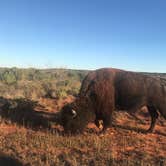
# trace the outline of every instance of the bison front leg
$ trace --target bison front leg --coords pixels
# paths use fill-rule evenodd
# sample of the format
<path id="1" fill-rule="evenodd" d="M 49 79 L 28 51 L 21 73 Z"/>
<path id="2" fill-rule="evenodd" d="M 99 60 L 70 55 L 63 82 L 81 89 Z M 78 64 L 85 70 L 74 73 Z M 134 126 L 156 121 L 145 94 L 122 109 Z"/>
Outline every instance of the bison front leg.
<path id="1" fill-rule="evenodd" d="M 100 129 L 100 133 L 101 133 L 105 132 L 108 128 L 112 127 L 112 110 L 111 112 L 109 111 L 108 113 L 104 113 L 104 115 L 101 115 L 103 116 L 99 119 L 101 120 L 97 119 L 95 121 L 96 126 Z"/>
<path id="2" fill-rule="evenodd" d="M 109 110 L 107 106 L 104 110 L 103 108 L 103 113 L 102 117 L 103 125 L 102 132 L 105 132 L 107 129 L 112 127 L 113 126 L 112 123 L 112 113 L 114 109 L 113 108 L 113 107 L 110 109 Z"/>
<path id="3" fill-rule="evenodd" d="M 95 119 L 95 124 L 99 129 L 100 125 L 99 120 L 97 119 Z"/>
<path id="4" fill-rule="evenodd" d="M 158 117 L 159 116 L 155 107 L 151 106 L 147 106 L 149 112 L 151 117 L 151 123 L 150 127 L 147 131 L 148 133 L 153 132 L 156 122 L 156 121 Z"/>
<path id="5" fill-rule="evenodd" d="M 103 120 L 95 119 L 95 124 L 101 131 L 103 128 Z"/>
<path id="6" fill-rule="evenodd" d="M 106 131 L 106 129 L 112 127 L 112 113 L 107 115 L 103 118 L 103 131 Z"/>
<path id="7" fill-rule="evenodd" d="M 113 126 L 112 123 L 112 114 L 115 108 L 114 105 L 115 105 L 114 102 L 114 96 L 111 96 L 107 97 L 111 100 L 109 100 L 103 104 L 102 114 L 103 126 L 103 130 L 101 131 L 106 131 L 106 129 L 111 127 Z"/>

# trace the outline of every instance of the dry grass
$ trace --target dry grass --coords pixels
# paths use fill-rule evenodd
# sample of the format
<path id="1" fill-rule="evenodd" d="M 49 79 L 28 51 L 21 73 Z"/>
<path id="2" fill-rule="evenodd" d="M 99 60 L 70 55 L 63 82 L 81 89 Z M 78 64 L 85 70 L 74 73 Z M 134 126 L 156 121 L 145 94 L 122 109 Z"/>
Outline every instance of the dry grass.
<path id="1" fill-rule="evenodd" d="M 86 165 L 152 165 L 161 165 L 162 163 L 166 163 L 164 159 L 166 153 L 165 136 L 156 136 L 156 134 L 150 134 L 146 135 L 134 132 L 121 129 L 112 129 L 105 134 L 100 136 L 94 133 L 88 133 L 80 135 L 74 136 L 63 136 L 57 133 L 44 132 L 28 130 L 24 128 L 13 127 L 13 131 L 11 127 L 9 132 L 3 131 L 3 128 L 1 128 L 0 135 L 0 151 L 21 161 L 22 163 L 32 165 Z"/>

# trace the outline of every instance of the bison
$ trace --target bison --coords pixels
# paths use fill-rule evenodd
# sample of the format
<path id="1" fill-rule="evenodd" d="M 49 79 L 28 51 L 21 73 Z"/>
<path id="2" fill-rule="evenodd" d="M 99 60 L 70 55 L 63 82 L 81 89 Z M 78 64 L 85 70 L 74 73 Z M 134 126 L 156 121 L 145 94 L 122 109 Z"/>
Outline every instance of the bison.
<path id="1" fill-rule="evenodd" d="M 78 97 L 73 103 L 68 104 L 63 107 L 60 113 L 61 124 L 64 127 L 65 131 L 75 132 L 82 131 L 89 122 L 93 121 L 99 128 L 99 121 L 102 120 L 103 122 L 103 130 L 105 130 L 112 125 L 112 112 L 115 110 L 124 110 L 128 112 L 133 114 L 143 106 L 147 106 L 147 108 L 151 117 L 151 123 L 150 127 L 146 132 L 152 132 L 159 114 L 160 113 L 166 120 L 166 82 L 164 79 L 150 76 L 145 74 L 117 69 L 109 68 L 105 68 L 92 71 L 86 76 L 82 83 Z"/>

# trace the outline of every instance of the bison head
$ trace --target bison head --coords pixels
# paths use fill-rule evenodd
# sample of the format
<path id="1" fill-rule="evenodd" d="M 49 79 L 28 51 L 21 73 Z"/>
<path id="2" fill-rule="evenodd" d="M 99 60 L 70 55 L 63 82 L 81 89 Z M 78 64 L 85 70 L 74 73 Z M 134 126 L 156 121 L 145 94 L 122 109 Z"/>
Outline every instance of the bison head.
<path id="1" fill-rule="evenodd" d="M 79 99 L 75 101 L 72 103 L 66 105 L 62 108 L 61 113 L 60 120 L 61 118 L 61 124 L 66 132 L 74 133 L 81 132 L 90 121 L 94 121 L 95 117 L 95 113 L 89 101 L 82 98 L 81 100 L 79 97 Z"/>

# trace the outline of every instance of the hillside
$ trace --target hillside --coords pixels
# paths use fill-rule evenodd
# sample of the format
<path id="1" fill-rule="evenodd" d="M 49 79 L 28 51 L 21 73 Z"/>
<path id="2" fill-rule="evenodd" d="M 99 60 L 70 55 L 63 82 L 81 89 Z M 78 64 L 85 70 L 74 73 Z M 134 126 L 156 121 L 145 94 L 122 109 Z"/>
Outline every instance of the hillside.
<path id="1" fill-rule="evenodd" d="M 44 70 L 34 69 L 0 68 L 0 111 L 1 115 L 0 122 L 0 165 L 4 165 L 7 163 L 18 165 L 51 166 L 55 165 L 76 166 L 80 165 L 99 166 L 109 165 L 112 166 L 133 166 L 137 165 L 144 166 L 162 166 L 166 165 L 166 122 L 161 116 L 158 121 L 154 133 L 150 134 L 145 134 L 144 132 L 149 126 L 150 122 L 150 118 L 145 107 L 137 114 L 138 119 L 136 119 L 124 112 L 118 112 L 114 113 L 114 127 L 110 129 L 104 134 L 99 134 L 99 131 L 94 124 L 89 124 L 83 134 L 73 135 L 67 135 L 63 133 L 63 128 L 54 122 L 50 122 L 56 112 L 60 110 L 63 105 L 72 101 L 73 101 L 78 92 L 82 80 L 89 71 L 60 69 L 50 69 Z M 144 73 L 156 77 L 166 78 L 166 74 Z"/>

